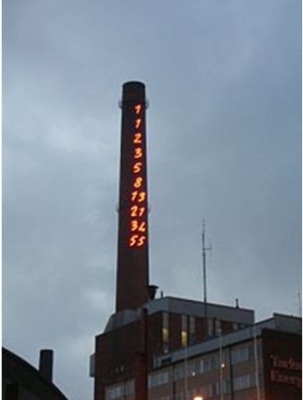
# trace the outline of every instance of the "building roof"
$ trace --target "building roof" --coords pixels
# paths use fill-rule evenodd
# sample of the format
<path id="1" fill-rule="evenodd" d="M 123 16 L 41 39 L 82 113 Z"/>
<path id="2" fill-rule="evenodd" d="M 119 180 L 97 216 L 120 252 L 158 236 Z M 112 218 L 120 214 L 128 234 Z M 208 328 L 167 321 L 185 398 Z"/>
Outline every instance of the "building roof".
<path id="1" fill-rule="evenodd" d="M 31 393 L 34 394 L 36 399 L 51 400 L 67 400 L 67 398 L 53 383 L 48 381 L 42 376 L 38 370 L 26 361 L 14 353 L 5 348 L 2 348 L 2 367 L 3 383 L 13 383 L 24 388 Z"/>
<path id="2" fill-rule="evenodd" d="M 206 303 L 199 301 L 181 298 L 171 297 L 161 297 L 148 302 L 143 307 L 147 309 L 149 315 L 150 315 L 160 312 L 164 312 L 177 314 L 181 314 L 205 318 L 217 318 L 221 320 L 227 320 L 232 322 L 236 322 L 241 324 L 250 325 L 254 323 L 254 312 L 253 310 L 210 303 Z M 140 309 L 135 310 L 124 310 L 114 314 L 110 318 L 106 326 L 105 333 L 131 323 L 139 319 L 140 317 Z"/>

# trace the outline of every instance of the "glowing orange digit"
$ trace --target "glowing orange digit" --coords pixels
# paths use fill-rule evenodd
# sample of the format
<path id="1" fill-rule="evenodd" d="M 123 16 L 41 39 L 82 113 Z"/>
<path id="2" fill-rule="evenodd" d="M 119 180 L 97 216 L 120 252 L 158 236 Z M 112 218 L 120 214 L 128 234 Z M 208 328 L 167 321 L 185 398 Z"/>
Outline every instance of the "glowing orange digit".
<path id="1" fill-rule="evenodd" d="M 134 183 L 134 187 L 136 188 L 140 188 L 141 187 L 143 182 L 143 178 L 141 177 L 137 177 Z"/>
<path id="2" fill-rule="evenodd" d="M 138 230 L 138 231 L 142 232 L 146 232 L 146 222 L 143 222 L 139 225 Z"/>
<path id="3" fill-rule="evenodd" d="M 142 158 L 143 154 L 142 148 L 138 147 L 137 146 L 134 150 L 134 157 L 135 159 Z"/>
<path id="4" fill-rule="evenodd" d="M 135 201 L 136 197 L 137 199 L 138 191 L 133 191 L 131 194 L 131 201 Z"/>
<path id="5" fill-rule="evenodd" d="M 146 236 L 140 236 L 137 242 L 137 246 L 139 247 L 143 246 L 144 242 L 145 244 Z"/>
<path id="6" fill-rule="evenodd" d="M 142 108 L 142 106 L 140 103 L 138 104 L 134 107 L 136 115 L 137 114 L 139 114 Z"/>
<path id="7" fill-rule="evenodd" d="M 140 144 L 142 143 L 142 134 L 139 132 L 138 132 L 134 134 L 134 138 L 133 143 Z"/>
<path id="8" fill-rule="evenodd" d="M 146 197 L 146 192 L 144 191 L 138 192 L 137 190 L 132 192 L 131 193 L 131 200 L 132 202 L 137 201 L 140 203 L 145 201 Z"/>
<path id="9" fill-rule="evenodd" d="M 136 162 L 133 166 L 133 172 L 135 173 L 139 173 L 141 171 L 142 163 L 143 162 Z"/>
<path id="10" fill-rule="evenodd" d="M 131 210 L 131 217 L 142 217 L 144 215 L 145 211 L 145 207 L 138 207 L 137 205 L 133 205 L 135 206 L 132 206 L 130 210 Z"/>
<path id="11" fill-rule="evenodd" d="M 137 220 L 132 220 L 131 223 L 131 230 L 132 232 L 138 230 L 139 225 Z"/>
<path id="12" fill-rule="evenodd" d="M 138 210 L 138 206 L 135 205 L 131 207 L 131 217 L 136 217 L 137 215 Z"/>
<path id="13" fill-rule="evenodd" d="M 139 192 L 138 198 L 138 202 L 140 203 L 145 201 L 146 197 L 146 192 Z"/>
<path id="14" fill-rule="evenodd" d="M 136 129 L 140 127 L 141 123 L 142 120 L 139 118 L 135 120 L 135 127 Z"/>
<path id="15" fill-rule="evenodd" d="M 129 246 L 132 247 L 136 244 L 137 240 L 139 237 L 139 236 L 135 234 L 136 235 L 132 235 L 130 238 L 129 242 Z"/>
<path id="16" fill-rule="evenodd" d="M 138 217 L 139 215 L 140 217 L 144 215 L 145 211 L 145 207 L 139 207 Z"/>

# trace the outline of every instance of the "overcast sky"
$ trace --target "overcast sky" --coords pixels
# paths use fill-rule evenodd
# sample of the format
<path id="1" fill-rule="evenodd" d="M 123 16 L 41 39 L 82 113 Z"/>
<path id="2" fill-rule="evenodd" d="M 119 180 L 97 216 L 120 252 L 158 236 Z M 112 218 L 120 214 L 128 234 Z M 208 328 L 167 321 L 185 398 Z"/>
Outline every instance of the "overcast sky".
<path id="1" fill-rule="evenodd" d="M 150 106 L 147 112 L 148 168 L 150 212 L 150 282 L 158 285 L 165 295 L 203 299 L 201 240 L 202 218 L 206 221 L 207 246 L 211 241 L 212 251 L 207 253 L 208 301 L 233 306 L 237 297 L 241 307 L 255 310 L 257 320 L 268 318 L 275 312 L 298 315 L 301 269 L 301 0 L 124 0 L 3 0 L 3 345 L 37 366 L 39 348 L 55 349 L 55 383 L 72 400 L 92 400 L 93 381 L 88 378 L 89 355 L 94 352 L 94 337 L 101 332 L 114 309 L 117 230 L 117 216 L 121 110 L 118 106 L 123 82 L 136 79 L 145 83 Z"/>

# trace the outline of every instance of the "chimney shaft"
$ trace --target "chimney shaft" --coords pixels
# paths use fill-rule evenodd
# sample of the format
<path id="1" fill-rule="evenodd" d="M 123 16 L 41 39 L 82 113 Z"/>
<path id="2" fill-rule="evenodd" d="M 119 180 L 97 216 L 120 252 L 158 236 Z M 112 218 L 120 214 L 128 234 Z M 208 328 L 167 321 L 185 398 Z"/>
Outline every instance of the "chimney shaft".
<path id="1" fill-rule="evenodd" d="M 43 349 L 45 350 L 40 350 L 39 367 L 39 371 L 42 376 L 49 382 L 52 382 L 53 374 L 53 350 Z"/>
<path id="2" fill-rule="evenodd" d="M 147 173 L 146 129 L 145 114 L 146 109 L 145 86 L 142 82 L 128 82 L 123 85 L 123 90 L 121 106 L 122 110 L 121 143 L 120 176 L 119 211 L 118 240 L 117 271 L 116 304 L 116 311 L 139 308 L 148 301 L 148 295 L 146 289 L 149 283 L 148 250 L 148 206 Z"/>

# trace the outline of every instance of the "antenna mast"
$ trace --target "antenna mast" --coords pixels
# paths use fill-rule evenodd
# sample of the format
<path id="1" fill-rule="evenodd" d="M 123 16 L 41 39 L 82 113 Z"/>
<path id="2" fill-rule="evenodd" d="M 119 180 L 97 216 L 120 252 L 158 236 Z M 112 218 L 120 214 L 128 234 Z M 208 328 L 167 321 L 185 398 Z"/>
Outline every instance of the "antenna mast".
<path id="1" fill-rule="evenodd" d="M 301 277 L 299 268 L 297 268 L 297 278 L 298 290 L 297 294 L 298 302 L 298 311 L 299 317 L 302 317 L 302 302 L 301 291 L 301 287 L 300 283 L 302 282 L 302 277 Z"/>
<path id="2" fill-rule="evenodd" d="M 202 252 L 203 270 L 203 280 L 204 298 L 204 302 L 206 305 L 207 301 L 207 288 L 206 269 L 206 251 L 211 250 L 211 246 L 210 245 L 207 249 L 205 246 L 205 221 L 203 218 L 202 225 Z"/>

